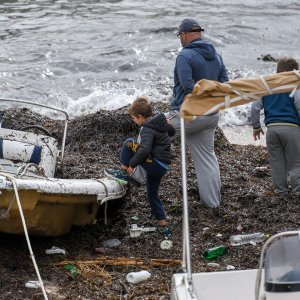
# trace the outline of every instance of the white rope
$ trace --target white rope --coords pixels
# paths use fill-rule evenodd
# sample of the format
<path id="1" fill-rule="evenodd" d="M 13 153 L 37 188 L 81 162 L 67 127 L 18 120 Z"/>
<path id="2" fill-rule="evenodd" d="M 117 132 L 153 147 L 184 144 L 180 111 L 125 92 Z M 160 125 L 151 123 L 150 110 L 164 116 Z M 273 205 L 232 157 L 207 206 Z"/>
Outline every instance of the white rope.
<path id="1" fill-rule="evenodd" d="M 239 96 L 240 96 L 240 98 L 245 100 L 248 101 L 253 101 L 258 100 L 261 98 L 257 96 L 252 93 L 247 93 L 239 91 L 241 90 L 232 89 L 232 92 Z"/>
<path id="2" fill-rule="evenodd" d="M 290 98 L 294 97 L 295 94 L 299 87 L 297 86 L 295 86 L 295 87 L 291 93 L 290 93 L 289 97 L 292 97 Z"/>
<path id="3" fill-rule="evenodd" d="M 298 77 L 300 78 L 300 70 L 293 70 L 294 74 Z"/>
<path id="4" fill-rule="evenodd" d="M 230 96 L 228 95 L 225 96 L 225 102 L 224 100 L 225 106 L 225 108 L 229 108 L 231 103 L 230 100 Z"/>
<path id="5" fill-rule="evenodd" d="M 17 185 L 15 178 L 5 173 L 0 173 L 0 175 L 5 177 L 9 179 L 12 183 L 14 190 L 17 203 L 24 230 L 25 235 L 30 255 L 31 258 L 42 290 L 44 297 L 45 300 L 48 300 L 47 294 L 44 285 L 43 281 L 42 281 L 38 267 L 33 253 L 29 237 L 25 219 L 22 208 L 18 192 Z"/>
<path id="6" fill-rule="evenodd" d="M 230 102 L 232 104 L 239 101 L 243 99 L 246 100 L 248 100 L 243 98 L 245 95 L 249 97 L 253 98 L 253 100 L 248 99 L 250 100 L 248 101 L 253 101 L 261 98 L 261 96 L 257 96 L 262 93 L 262 91 L 258 91 L 256 92 L 249 93 L 243 94 L 241 92 L 241 95 L 237 97 L 231 99 Z M 272 92 L 275 93 L 279 93 L 283 91 L 283 90 L 292 89 L 293 89 L 298 86 L 294 84 L 290 84 L 288 85 L 280 86 L 272 89 Z M 204 113 L 203 115 L 208 115 L 216 112 L 224 106 L 226 104 L 223 102 L 220 103 L 214 106 Z M 239 91 L 235 90 L 231 90 L 235 93 L 238 94 Z"/>
<path id="7" fill-rule="evenodd" d="M 259 77 L 261 81 L 265 87 L 268 93 L 271 94 L 273 93 L 271 88 L 270 88 L 268 84 L 263 76 L 261 76 Z"/>

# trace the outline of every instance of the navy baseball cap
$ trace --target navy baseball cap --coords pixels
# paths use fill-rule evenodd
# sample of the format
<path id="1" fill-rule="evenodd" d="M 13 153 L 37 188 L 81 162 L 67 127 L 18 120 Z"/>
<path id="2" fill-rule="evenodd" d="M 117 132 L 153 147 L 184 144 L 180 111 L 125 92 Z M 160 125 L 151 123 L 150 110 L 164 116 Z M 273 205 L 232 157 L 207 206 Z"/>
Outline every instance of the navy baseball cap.
<path id="1" fill-rule="evenodd" d="M 198 23 L 198 22 L 193 19 L 184 19 L 179 26 L 178 33 L 179 34 L 181 34 L 183 32 L 199 32 L 204 31 Z"/>

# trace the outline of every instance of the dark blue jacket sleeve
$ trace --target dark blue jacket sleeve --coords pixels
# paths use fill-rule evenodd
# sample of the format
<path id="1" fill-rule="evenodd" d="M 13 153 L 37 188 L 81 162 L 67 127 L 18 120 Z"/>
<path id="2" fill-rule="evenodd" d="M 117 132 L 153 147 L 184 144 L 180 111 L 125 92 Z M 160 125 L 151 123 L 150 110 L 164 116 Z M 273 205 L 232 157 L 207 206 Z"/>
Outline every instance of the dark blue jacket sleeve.
<path id="1" fill-rule="evenodd" d="M 176 62 L 178 70 L 178 75 L 180 83 L 186 95 L 191 93 L 195 84 L 194 79 L 193 81 L 192 66 L 190 62 L 187 58 L 182 55 L 179 55 L 177 58 L 177 62 Z"/>
<path id="2" fill-rule="evenodd" d="M 140 137 L 141 139 L 140 144 L 138 150 L 134 156 L 130 159 L 129 166 L 130 166 L 134 168 L 138 165 L 146 161 L 150 154 L 152 150 L 153 146 L 153 139 L 154 137 L 153 130 L 149 128 L 145 127 L 144 126 L 140 132 Z"/>
<path id="3" fill-rule="evenodd" d="M 220 82 L 224 82 L 229 81 L 229 80 L 226 67 L 225 66 L 221 57 L 220 55 L 221 63 L 221 69 L 220 74 L 218 80 Z"/>

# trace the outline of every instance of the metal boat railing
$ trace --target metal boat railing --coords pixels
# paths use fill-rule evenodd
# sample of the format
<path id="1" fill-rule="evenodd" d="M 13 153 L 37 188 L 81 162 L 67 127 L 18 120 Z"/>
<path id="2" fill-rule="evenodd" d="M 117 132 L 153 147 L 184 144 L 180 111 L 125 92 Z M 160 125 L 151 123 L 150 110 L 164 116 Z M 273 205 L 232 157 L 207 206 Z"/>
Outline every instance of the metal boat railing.
<path id="1" fill-rule="evenodd" d="M 4 98 L 0 98 L 0 103 L 1 101 L 6 102 L 11 102 L 27 104 L 31 105 L 45 108 L 56 111 L 57 112 L 62 113 L 65 117 L 64 121 L 63 134 L 61 149 L 59 154 L 61 161 L 63 161 L 65 149 L 66 138 L 69 116 L 67 112 L 63 110 L 50 106 L 33 102 L 28 100 L 20 99 L 14 99 Z"/>

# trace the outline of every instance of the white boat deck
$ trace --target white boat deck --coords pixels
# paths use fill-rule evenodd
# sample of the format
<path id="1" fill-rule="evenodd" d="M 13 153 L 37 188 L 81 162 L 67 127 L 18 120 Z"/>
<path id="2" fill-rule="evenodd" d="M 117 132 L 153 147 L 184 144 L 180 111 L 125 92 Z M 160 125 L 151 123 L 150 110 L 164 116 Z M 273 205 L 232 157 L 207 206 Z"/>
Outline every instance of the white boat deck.
<path id="1" fill-rule="evenodd" d="M 257 269 L 252 269 L 250 270 L 215 272 L 197 273 L 193 274 L 193 283 L 197 298 L 203 300 L 215 300 L 219 299 L 226 300 L 255 300 L 255 284 Z M 185 273 L 173 275 L 172 286 L 172 292 L 171 299 L 175 300 L 190 299 L 187 289 L 183 280 L 186 275 Z"/>

